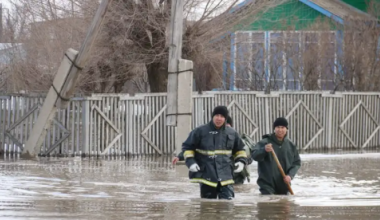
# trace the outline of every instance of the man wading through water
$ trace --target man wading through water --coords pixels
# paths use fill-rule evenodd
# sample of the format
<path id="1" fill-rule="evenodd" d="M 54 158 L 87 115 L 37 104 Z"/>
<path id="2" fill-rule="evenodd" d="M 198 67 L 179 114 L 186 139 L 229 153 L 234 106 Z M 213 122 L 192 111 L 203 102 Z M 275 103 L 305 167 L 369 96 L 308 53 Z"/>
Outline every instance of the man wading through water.
<path id="1" fill-rule="evenodd" d="M 258 162 L 258 177 L 257 184 L 259 185 L 261 194 L 266 195 L 271 194 L 284 195 L 288 195 L 288 189 L 286 183 L 290 183 L 295 176 L 301 166 L 301 162 L 297 148 L 287 137 L 288 121 L 284 118 L 277 118 L 273 124 L 274 133 L 264 135 L 262 140 L 258 143 L 256 145 L 252 153 L 252 159 Z M 273 157 L 270 152 L 274 150 L 285 173 L 286 177 L 284 179 L 282 176 Z"/>
<path id="2" fill-rule="evenodd" d="M 189 177 L 193 183 L 200 183 L 201 198 L 216 199 L 231 199 L 234 197 L 233 178 L 233 172 L 238 173 L 242 171 L 247 162 L 247 156 L 244 150 L 244 144 L 236 131 L 230 127 L 226 125 L 226 119 L 228 116 L 228 111 L 226 106 L 216 106 L 212 114 L 212 120 L 208 123 L 193 130 L 187 139 L 183 144 L 182 149 L 186 164 L 189 169 Z M 234 164 L 237 168 L 234 172 Z"/>
<path id="3" fill-rule="evenodd" d="M 255 144 L 254 144 L 253 140 L 248 137 L 247 135 L 243 134 L 241 138 L 245 146 L 244 147 L 245 152 L 246 150 L 247 157 L 247 161 L 248 165 L 246 165 L 245 165 L 243 170 L 239 173 L 234 173 L 233 178 L 235 186 L 236 185 L 240 184 L 244 184 L 244 180 L 245 182 L 246 178 L 249 183 L 250 181 L 250 175 L 248 167 L 249 164 L 251 164 L 253 161 L 251 157 L 251 152 Z M 177 156 L 173 158 L 172 164 L 174 165 L 179 161 L 184 161 L 183 152 L 182 150 Z M 228 115 L 226 122 L 226 126 L 233 127 L 233 122 L 232 118 Z"/>

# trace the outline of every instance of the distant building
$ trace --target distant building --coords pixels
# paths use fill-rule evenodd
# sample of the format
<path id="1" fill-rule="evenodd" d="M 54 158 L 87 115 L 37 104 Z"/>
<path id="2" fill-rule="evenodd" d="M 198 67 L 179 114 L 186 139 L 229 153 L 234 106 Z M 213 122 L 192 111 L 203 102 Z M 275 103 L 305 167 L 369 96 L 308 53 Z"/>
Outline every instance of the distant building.
<path id="1" fill-rule="evenodd" d="M 230 62 L 226 60 L 223 65 L 224 69 L 223 73 L 224 79 L 225 90 L 264 90 L 268 82 L 272 86 L 271 90 L 303 90 L 300 80 L 302 79 L 301 52 L 304 48 L 319 45 L 322 38 L 331 45 L 329 50 L 323 61 L 323 65 L 317 64 L 313 74 L 317 75 L 315 83 L 320 90 L 330 90 L 334 89 L 334 82 L 339 71 L 340 65 L 336 55 L 342 50 L 343 32 L 339 31 L 332 25 L 329 31 L 318 31 L 309 28 L 322 19 L 329 20 L 333 23 L 342 25 L 347 18 L 356 20 L 377 22 L 377 18 L 371 16 L 368 12 L 367 0 L 287 0 L 284 3 L 274 7 L 263 13 L 249 27 L 244 30 L 238 31 L 231 35 L 231 50 L 228 54 Z M 255 0 L 246 0 L 237 7 L 244 9 L 244 5 L 250 4 L 254 4 Z M 285 44 L 287 48 L 292 47 L 292 54 L 288 53 L 283 48 Z"/>

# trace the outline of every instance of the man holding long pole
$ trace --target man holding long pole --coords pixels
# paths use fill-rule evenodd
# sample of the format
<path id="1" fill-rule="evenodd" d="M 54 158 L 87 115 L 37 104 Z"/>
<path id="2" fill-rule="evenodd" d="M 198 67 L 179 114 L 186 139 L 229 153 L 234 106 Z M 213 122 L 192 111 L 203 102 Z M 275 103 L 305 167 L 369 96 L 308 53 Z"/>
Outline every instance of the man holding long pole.
<path id="1" fill-rule="evenodd" d="M 252 159 L 258 162 L 258 177 L 257 184 L 259 185 L 261 194 L 266 195 L 272 194 L 281 195 L 287 195 L 289 192 L 293 194 L 290 184 L 301 166 L 301 160 L 296 146 L 287 138 L 288 124 L 287 120 L 284 118 L 277 118 L 273 124 L 274 133 L 264 135 L 262 140 L 257 143 L 251 155 Z"/>

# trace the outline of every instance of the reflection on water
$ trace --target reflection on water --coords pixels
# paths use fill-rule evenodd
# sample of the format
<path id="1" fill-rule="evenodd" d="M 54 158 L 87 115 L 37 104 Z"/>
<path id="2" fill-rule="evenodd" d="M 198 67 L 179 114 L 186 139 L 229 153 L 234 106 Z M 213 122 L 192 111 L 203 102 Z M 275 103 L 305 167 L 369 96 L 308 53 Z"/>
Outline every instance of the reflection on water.
<path id="1" fill-rule="evenodd" d="M 365 219 L 380 219 L 380 153 L 355 155 L 302 155 L 303 165 L 297 177 L 292 184 L 296 196 L 260 196 L 255 181 L 257 177 L 257 164 L 251 165 L 251 182 L 235 187 L 236 198 L 232 201 L 205 200 L 199 199 L 199 186 L 188 182 L 187 169 L 184 165 L 173 167 L 171 163 L 171 157 L 104 158 L 100 160 L 76 158 L 43 158 L 37 161 L 8 158 L 0 159 L 0 219 L 204 219 L 208 220 L 221 219 Z"/>

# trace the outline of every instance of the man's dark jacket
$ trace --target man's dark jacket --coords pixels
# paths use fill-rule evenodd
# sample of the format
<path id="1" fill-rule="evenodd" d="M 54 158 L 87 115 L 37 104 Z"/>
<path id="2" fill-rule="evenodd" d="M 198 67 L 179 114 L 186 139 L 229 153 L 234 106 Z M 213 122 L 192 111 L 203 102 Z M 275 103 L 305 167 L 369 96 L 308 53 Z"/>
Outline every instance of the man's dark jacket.
<path id="1" fill-rule="evenodd" d="M 273 148 L 284 171 L 286 175 L 289 175 L 293 180 L 301 165 L 301 160 L 298 151 L 296 147 L 287 137 L 281 142 L 276 138 L 275 134 L 268 134 L 263 136 L 263 139 L 257 143 L 251 155 L 252 159 L 258 162 L 258 178 L 257 183 L 261 189 L 263 189 L 273 194 L 283 194 L 288 191 L 287 187 L 280 172 L 274 159 L 271 153 L 265 151 L 265 145 L 271 143 Z"/>
<path id="2" fill-rule="evenodd" d="M 188 167 L 195 163 L 199 165 L 201 171 L 195 172 L 189 172 L 189 177 L 192 182 L 202 183 L 213 187 L 217 187 L 219 181 L 222 186 L 234 184 L 233 178 L 234 170 L 234 163 L 239 161 L 247 165 L 247 156 L 244 149 L 244 145 L 238 133 L 233 129 L 227 126 L 224 126 L 217 130 L 211 120 L 210 122 L 193 130 L 182 146 L 182 151 Z"/>

